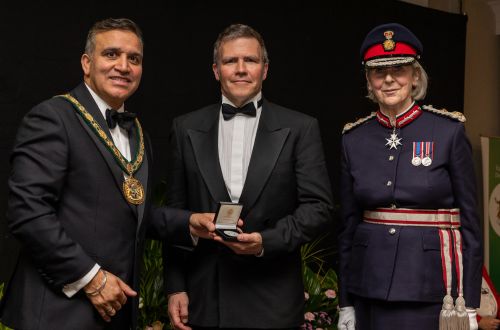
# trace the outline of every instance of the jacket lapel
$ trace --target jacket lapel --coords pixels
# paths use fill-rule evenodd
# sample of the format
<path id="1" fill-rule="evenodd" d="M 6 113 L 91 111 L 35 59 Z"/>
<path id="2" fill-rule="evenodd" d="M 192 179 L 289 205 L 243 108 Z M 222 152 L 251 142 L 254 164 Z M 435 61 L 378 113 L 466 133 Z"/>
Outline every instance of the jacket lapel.
<path id="1" fill-rule="evenodd" d="M 124 179 L 122 170 L 116 162 L 112 154 L 105 146 L 95 133 L 87 124 L 79 114 L 75 110 L 75 114 L 83 127 L 96 145 L 97 148 L 103 157 L 109 168 L 112 174 L 117 187 L 125 201 L 131 208 L 134 213 L 137 214 L 136 206 L 131 204 L 126 201 L 122 191 L 122 186 Z M 85 108 L 99 124 L 108 137 L 108 138 L 112 139 L 108 128 L 104 118 L 98 108 L 95 102 L 83 82 L 70 93 L 85 107 Z"/>
<path id="2" fill-rule="evenodd" d="M 240 199 L 240 203 L 242 203 L 247 211 L 252 208 L 265 185 L 277 161 L 290 130 L 289 128 L 282 128 L 277 117 L 275 112 L 273 112 L 272 107 L 267 101 L 264 101 L 256 137 L 244 185 Z"/>
<path id="3" fill-rule="evenodd" d="M 134 175 L 135 178 L 140 181 L 144 188 L 144 192 L 147 196 L 148 187 L 149 161 L 149 146 L 145 150 L 142 164 L 138 171 Z M 132 158 L 135 156 L 139 148 L 139 143 L 138 145 L 139 138 L 137 133 L 135 125 L 129 132 L 129 140 Z M 138 229 L 140 226 L 143 218 L 146 201 L 145 202 L 135 207 L 133 207 L 137 213 L 138 219 Z M 145 140 L 145 132 L 143 132 L 144 138 Z M 146 141 L 143 142 L 146 144 Z"/>
<path id="4" fill-rule="evenodd" d="M 188 129 L 187 133 L 191 142 L 198 167 L 212 197 L 216 202 L 223 201 L 231 201 L 225 185 L 219 161 L 218 150 L 218 122 L 220 110 L 220 103 L 210 108 L 207 120 L 203 121 L 197 129 Z"/>

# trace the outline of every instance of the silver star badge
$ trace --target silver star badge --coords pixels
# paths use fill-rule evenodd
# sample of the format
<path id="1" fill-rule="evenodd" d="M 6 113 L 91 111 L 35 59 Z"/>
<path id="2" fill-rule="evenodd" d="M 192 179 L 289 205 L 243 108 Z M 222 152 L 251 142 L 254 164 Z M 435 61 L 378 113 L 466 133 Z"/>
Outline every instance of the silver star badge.
<path id="1" fill-rule="evenodd" d="M 393 133 L 392 133 L 390 137 L 391 138 L 386 138 L 387 144 L 386 142 L 386 146 L 389 146 L 390 149 L 394 149 L 393 148 L 397 150 L 397 146 L 399 145 L 403 145 L 401 143 L 402 138 L 398 138 L 397 134 Z"/>

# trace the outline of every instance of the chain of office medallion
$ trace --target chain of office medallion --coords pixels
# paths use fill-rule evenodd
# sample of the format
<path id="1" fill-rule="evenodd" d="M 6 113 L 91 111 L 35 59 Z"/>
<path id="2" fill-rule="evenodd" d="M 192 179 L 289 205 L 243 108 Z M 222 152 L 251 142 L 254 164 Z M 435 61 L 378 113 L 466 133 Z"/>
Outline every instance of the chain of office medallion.
<path id="1" fill-rule="evenodd" d="M 135 120 L 136 125 L 139 138 L 139 149 L 131 162 L 127 161 L 112 141 L 103 130 L 99 124 L 93 117 L 74 97 L 69 94 L 59 95 L 57 96 L 64 98 L 70 102 L 82 117 L 88 126 L 90 126 L 108 149 L 111 152 L 119 166 L 129 175 L 131 175 L 137 171 L 142 164 L 145 150 L 142 128 L 137 118 Z"/>

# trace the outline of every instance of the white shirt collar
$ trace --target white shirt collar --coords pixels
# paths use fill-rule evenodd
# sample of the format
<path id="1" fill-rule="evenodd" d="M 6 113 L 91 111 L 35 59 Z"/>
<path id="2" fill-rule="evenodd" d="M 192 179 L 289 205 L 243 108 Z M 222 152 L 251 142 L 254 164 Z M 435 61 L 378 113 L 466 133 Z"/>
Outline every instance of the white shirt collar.
<path id="1" fill-rule="evenodd" d="M 253 102 L 256 109 L 258 109 L 258 101 L 261 100 L 262 96 L 262 91 L 258 91 L 260 92 L 254 96 L 250 101 L 246 103 L 247 104 L 251 102 Z M 236 107 L 226 96 L 222 95 L 222 103 L 230 104 L 231 105 L 235 107 Z M 244 106 L 245 104 L 244 105 L 241 106 Z"/>
<path id="2" fill-rule="evenodd" d="M 99 96 L 85 83 L 85 85 L 89 91 L 92 97 L 96 103 L 100 111 L 104 118 L 106 118 L 105 114 L 107 109 L 113 109 L 111 106 L 110 106 Z M 114 109 L 119 112 L 124 112 L 124 105 L 123 103 L 119 109 Z"/>

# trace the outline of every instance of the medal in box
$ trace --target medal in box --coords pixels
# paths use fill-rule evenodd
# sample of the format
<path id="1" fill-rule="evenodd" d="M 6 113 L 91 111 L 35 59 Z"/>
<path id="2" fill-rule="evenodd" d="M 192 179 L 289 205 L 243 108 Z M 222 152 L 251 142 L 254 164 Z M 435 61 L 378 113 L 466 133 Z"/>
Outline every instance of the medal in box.
<path id="1" fill-rule="evenodd" d="M 232 241 L 237 241 L 236 236 L 241 232 L 237 226 L 239 218 L 243 208 L 243 204 L 224 202 L 220 202 L 215 215 L 215 221 L 216 233 L 220 236 L 225 240 Z"/>

